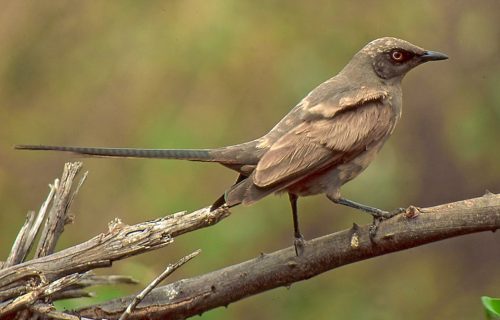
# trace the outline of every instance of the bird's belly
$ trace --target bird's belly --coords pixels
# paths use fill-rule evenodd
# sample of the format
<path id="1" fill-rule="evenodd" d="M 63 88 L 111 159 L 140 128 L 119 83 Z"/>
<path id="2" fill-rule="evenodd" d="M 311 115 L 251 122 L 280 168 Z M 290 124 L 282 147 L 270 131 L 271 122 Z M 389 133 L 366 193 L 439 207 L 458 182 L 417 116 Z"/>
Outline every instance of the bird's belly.
<path id="1" fill-rule="evenodd" d="M 334 191 L 339 189 L 342 185 L 351 180 L 361 173 L 371 163 L 383 144 L 382 142 L 372 146 L 352 159 L 347 162 L 340 164 L 337 163 L 330 167 L 322 170 L 322 171 L 311 174 L 289 186 L 286 191 L 301 196 L 305 196 L 319 194 L 329 191 Z"/>

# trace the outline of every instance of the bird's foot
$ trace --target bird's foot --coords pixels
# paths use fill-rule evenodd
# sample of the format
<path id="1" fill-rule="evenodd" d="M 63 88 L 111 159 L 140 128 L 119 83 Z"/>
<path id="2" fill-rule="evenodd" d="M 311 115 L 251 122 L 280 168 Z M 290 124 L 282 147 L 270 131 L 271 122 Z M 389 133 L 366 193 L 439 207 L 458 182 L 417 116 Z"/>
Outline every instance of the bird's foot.
<path id="1" fill-rule="evenodd" d="M 294 244 L 296 255 L 297 257 L 301 256 L 304 250 L 306 241 L 305 240 L 302 235 L 298 235 L 300 236 L 296 236 L 294 240 Z"/>
<path id="2" fill-rule="evenodd" d="M 377 232 L 379 224 L 384 220 L 386 220 L 406 211 L 406 209 L 404 208 L 398 208 L 390 212 L 381 210 L 372 213 L 373 218 L 373 222 L 369 229 L 369 233 L 370 239 L 373 242 Z"/>
<path id="3" fill-rule="evenodd" d="M 399 207 L 401 208 L 398 208 L 390 212 L 391 216 L 392 217 L 396 215 L 400 214 L 404 212 L 406 212 L 406 208 Z"/>
<path id="4" fill-rule="evenodd" d="M 374 216 L 373 219 L 373 223 L 370 225 L 369 230 L 369 237 L 372 243 L 373 242 L 376 235 L 380 222 L 384 220 L 383 218 Z"/>
<path id="5" fill-rule="evenodd" d="M 397 215 L 406 211 L 406 209 L 404 208 L 398 208 L 394 210 L 389 212 L 390 211 L 379 210 L 381 209 L 376 209 L 372 212 L 370 212 L 374 218 L 375 219 L 381 220 L 385 220 L 393 217 L 396 215 Z"/>

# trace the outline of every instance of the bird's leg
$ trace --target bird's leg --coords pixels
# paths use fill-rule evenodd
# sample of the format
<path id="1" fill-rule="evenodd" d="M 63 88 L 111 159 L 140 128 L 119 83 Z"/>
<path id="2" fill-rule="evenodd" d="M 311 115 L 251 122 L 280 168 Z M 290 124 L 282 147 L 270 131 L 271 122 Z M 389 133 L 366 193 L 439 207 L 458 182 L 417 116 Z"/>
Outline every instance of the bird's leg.
<path id="1" fill-rule="evenodd" d="M 334 203 L 343 205 L 366 212 L 373 216 L 373 222 L 370 228 L 370 238 L 373 239 L 376 234 L 377 229 L 380 222 L 386 219 L 388 219 L 404 211 L 406 209 L 400 208 L 390 212 L 386 211 L 373 207 L 368 206 L 343 198 L 337 193 L 333 196 L 329 195 L 326 196 Z"/>
<path id="2" fill-rule="evenodd" d="M 387 219 L 391 217 L 396 214 L 394 214 L 374 207 L 372 207 L 355 202 L 341 197 L 337 198 L 328 198 L 334 202 L 334 203 L 343 205 L 356 209 L 366 212 L 370 214 L 375 218 L 380 219 Z"/>
<path id="3" fill-rule="evenodd" d="M 299 226 L 297 207 L 297 202 L 298 196 L 294 194 L 290 193 L 289 194 L 289 198 L 292 210 L 294 229 L 294 245 L 297 257 L 301 255 L 303 251 L 305 243 L 305 241 L 300 231 Z"/>

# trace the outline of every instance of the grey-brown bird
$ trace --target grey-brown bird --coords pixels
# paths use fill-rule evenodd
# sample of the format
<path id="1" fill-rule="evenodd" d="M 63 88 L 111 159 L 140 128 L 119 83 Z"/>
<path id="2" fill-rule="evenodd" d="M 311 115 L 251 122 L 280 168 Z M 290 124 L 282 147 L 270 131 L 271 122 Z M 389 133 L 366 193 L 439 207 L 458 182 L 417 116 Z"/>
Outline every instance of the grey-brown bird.
<path id="1" fill-rule="evenodd" d="M 335 76 L 315 88 L 286 115 L 278 124 L 262 137 L 246 143 L 214 149 L 143 149 L 97 148 L 32 145 L 17 145 L 16 149 L 66 151 L 89 156 L 179 159 L 196 161 L 217 162 L 240 173 L 238 179 L 213 205 L 213 210 L 225 204 L 230 207 L 240 204 L 251 204 L 272 193 L 287 192 L 291 203 L 294 225 L 295 246 L 298 255 L 303 247 L 303 238 L 299 229 L 297 210 L 297 197 L 324 193 L 333 202 L 368 212 L 377 219 L 389 218 L 394 213 L 363 205 L 343 198 L 340 193 L 340 187 L 358 175 L 369 165 L 393 131 L 401 115 L 402 105 L 401 81 L 407 72 L 420 64 L 430 61 L 448 59 L 445 54 L 425 50 L 406 41 L 389 37 L 384 37 L 371 42 L 354 55 L 350 62 Z"/>

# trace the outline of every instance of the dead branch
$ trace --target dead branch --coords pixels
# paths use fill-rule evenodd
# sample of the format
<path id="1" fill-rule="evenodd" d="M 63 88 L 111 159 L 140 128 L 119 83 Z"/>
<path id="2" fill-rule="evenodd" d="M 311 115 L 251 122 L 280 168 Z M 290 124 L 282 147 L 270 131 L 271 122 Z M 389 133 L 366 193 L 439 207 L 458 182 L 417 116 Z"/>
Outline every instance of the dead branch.
<path id="1" fill-rule="evenodd" d="M 136 295 L 132 301 L 127 307 L 118 320 L 126 320 L 131 315 L 133 311 L 142 300 L 161 282 L 176 270 L 196 256 L 202 251 L 198 249 L 198 250 L 184 257 L 177 262 L 173 264 L 169 264 L 165 270 L 156 278 L 144 289 L 140 293 Z"/>
<path id="2" fill-rule="evenodd" d="M 96 276 L 85 272 L 98 268 L 110 266 L 114 261 L 162 247 L 173 242 L 173 237 L 184 233 L 211 225 L 228 216 L 229 212 L 225 207 L 212 212 L 207 208 L 190 213 L 181 212 L 159 219 L 129 226 L 116 219 L 108 225 L 108 231 L 76 246 L 54 253 L 55 246 L 64 229 L 65 224 L 72 222 L 69 215 L 69 208 L 85 178 L 86 173 L 75 188 L 71 187 L 82 165 L 78 162 L 66 164 L 60 182 L 56 179 L 47 198 L 37 215 L 33 212 L 29 213 L 26 221 L 18 235 L 8 258 L 0 271 L 0 318 L 8 313 L 21 310 L 25 316 L 27 311 L 38 314 L 44 311 L 54 317 L 64 317 L 64 314 L 59 314 L 50 308 L 50 301 L 62 298 L 88 296 L 89 294 L 81 289 L 97 284 L 136 283 L 132 278 L 120 276 Z M 33 260 L 24 261 L 46 216 L 45 225 Z M 63 279 L 74 278 L 72 282 L 64 281 L 64 286 L 57 290 L 51 290 L 52 286 L 60 284 Z M 48 207 L 52 202 L 51 210 L 46 214 Z"/>
<path id="3" fill-rule="evenodd" d="M 135 319 L 145 317 L 152 319 L 167 318 L 172 319 L 183 318 L 203 312 L 273 288 L 292 284 L 346 264 L 452 237 L 500 228 L 500 196 L 489 193 L 482 197 L 423 209 L 409 207 L 405 213 L 380 223 L 376 238 L 371 240 L 368 231 L 369 226 L 359 226 L 319 238 L 307 242 L 303 254 L 297 258 L 292 247 L 269 254 L 263 254 L 255 259 L 196 277 L 179 281 L 154 289 L 125 316 Z M 108 225 L 108 230 L 81 244 L 53 253 L 57 241 L 69 220 L 68 209 L 85 177 L 73 191 L 71 185 L 82 164 L 66 164 L 60 186 L 56 180 L 47 199 L 37 215 L 29 214 L 0 273 L 0 318 L 8 313 L 14 312 L 27 318 L 32 314 L 64 319 L 75 319 L 70 315 L 54 310 L 50 302 L 59 298 L 89 296 L 83 289 L 96 284 L 133 283 L 132 279 L 120 276 L 95 276 L 88 272 L 94 269 L 109 266 L 114 261 L 160 248 L 173 242 L 173 237 L 215 224 L 230 214 L 226 207 L 211 212 L 208 207 L 191 213 L 181 212 L 158 219 L 129 226 L 116 219 Z M 138 295 L 133 295 L 74 311 L 74 315 L 82 317 L 118 319 Z M 50 203 L 52 203 L 35 258 L 29 261 L 24 261 L 32 245 Z"/>
<path id="4" fill-rule="evenodd" d="M 209 207 L 191 213 L 181 212 L 155 220 L 132 225 L 125 225 L 118 219 L 110 223 L 107 231 L 83 243 L 47 256 L 32 260 L 4 269 L 0 270 L 0 289 L 23 279 L 34 276 L 43 276 L 46 281 L 50 281 L 71 273 L 80 273 L 97 268 L 110 266 L 114 261 L 160 248 L 172 242 L 173 237 L 192 230 L 211 225 L 230 214 L 225 208 L 210 212 Z"/>
<path id="5" fill-rule="evenodd" d="M 47 284 L 43 283 L 29 291 L 29 292 L 18 297 L 12 300 L 7 301 L 0 304 L 0 315 L 8 314 L 14 311 L 20 310 L 28 306 L 29 307 L 37 301 L 43 298 L 51 295 L 60 291 L 76 282 L 82 275 L 80 274 L 73 274 L 61 278 L 57 280 Z"/>
<path id="6" fill-rule="evenodd" d="M 24 249 L 28 240 L 28 236 L 35 220 L 35 211 L 30 211 L 27 215 L 26 220 L 24 224 L 21 228 L 11 249 L 11 251 L 7 259 L 3 264 L 1 268 L 6 268 L 19 263 L 23 261 L 27 252 Z"/>
<path id="7" fill-rule="evenodd" d="M 28 212 L 27 218 L 25 223 L 18 234 L 14 244 L 12 247 L 11 252 L 7 260 L 0 269 L 9 267 L 22 262 L 25 258 L 31 248 L 35 238 L 44 219 L 48 208 L 59 185 L 59 180 L 56 179 L 53 185 L 49 185 L 50 189 L 49 195 L 42 205 L 35 219 L 35 212 L 33 211 Z"/>
<path id="8" fill-rule="evenodd" d="M 81 318 L 80 317 L 61 312 L 56 311 L 54 306 L 50 304 L 45 304 L 39 303 L 30 307 L 30 311 L 34 312 L 34 313 L 42 316 L 46 316 L 52 319 L 67 320 L 81 320 Z"/>
<path id="9" fill-rule="evenodd" d="M 41 236 L 38 247 L 35 253 L 35 258 L 46 256 L 54 252 L 54 249 L 57 242 L 64 229 L 64 225 L 68 223 L 69 221 L 68 211 L 74 198 L 71 194 L 73 181 L 83 165 L 80 161 L 73 163 L 66 163 L 61 180 L 60 187 L 56 188 L 55 194 L 52 207 L 49 213 L 43 230 Z M 80 186 L 86 178 L 86 173 L 79 184 Z M 79 187 L 77 187 L 73 194 L 78 192 Z"/>
<path id="10" fill-rule="evenodd" d="M 145 317 L 149 319 L 182 319 L 221 306 L 225 306 L 246 297 L 281 286 L 289 286 L 295 282 L 307 279 L 332 269 L 355 262 L 449 238 L 482 231 L 494 231 L 500 228 L 500 195 L 488 194 L 481 197 L 422 209 L 411 207 L 404 213 L 381 223 L 374 241 L 370 241 L 369 226 L 353 226 L 353 228 L 308 241 L 302 255 L 297 257 L 292 247 L 268 254 L 263 254 L 254 259 L 193 278 L 182 280 L 153 290 L 136 309 L 130 318 L 137 319 Z M 117 319 L 133 298 L 133 295 L 77 310 L 77 314 L 87 317 Z"/>

